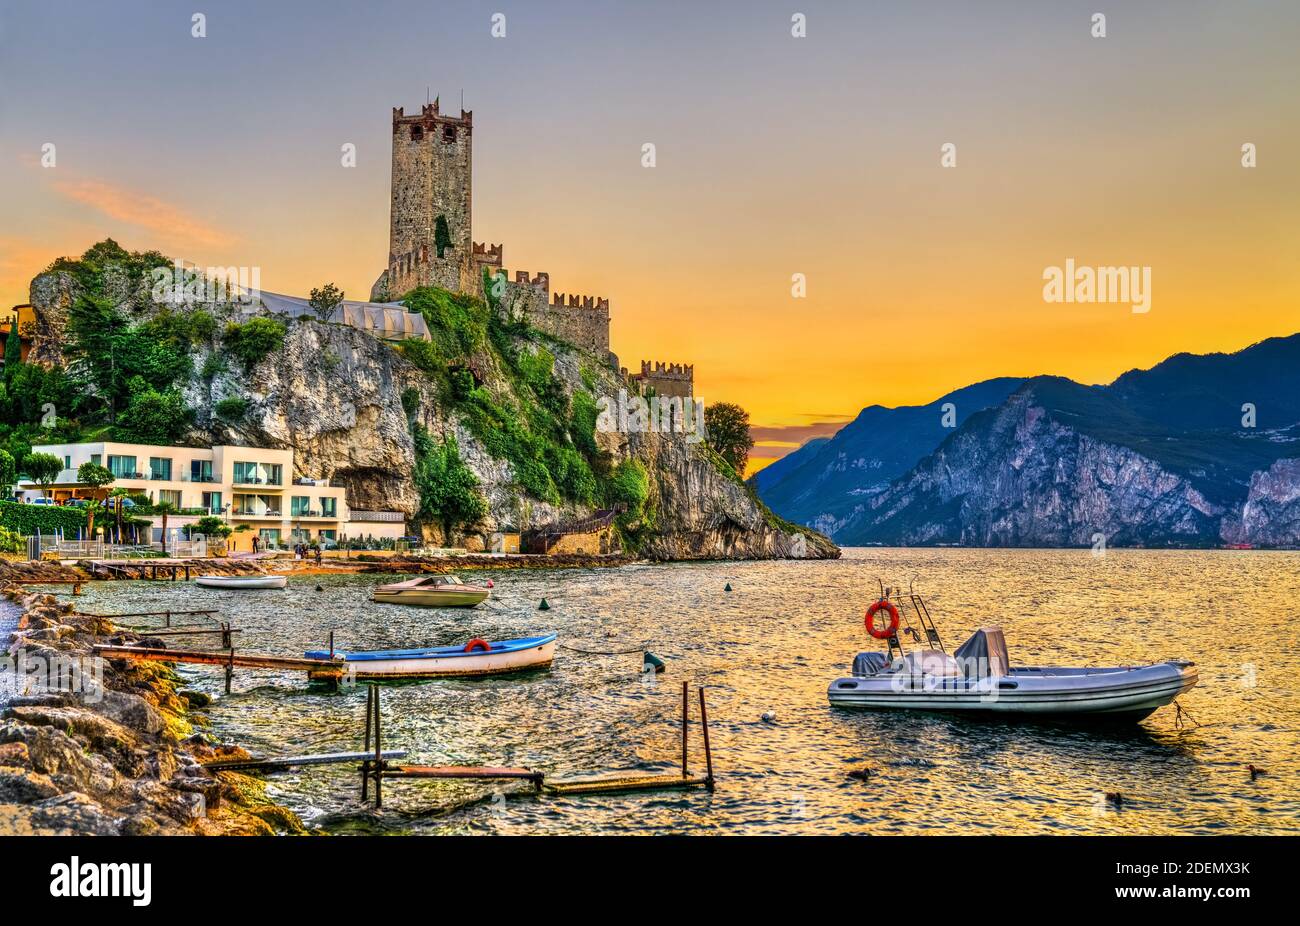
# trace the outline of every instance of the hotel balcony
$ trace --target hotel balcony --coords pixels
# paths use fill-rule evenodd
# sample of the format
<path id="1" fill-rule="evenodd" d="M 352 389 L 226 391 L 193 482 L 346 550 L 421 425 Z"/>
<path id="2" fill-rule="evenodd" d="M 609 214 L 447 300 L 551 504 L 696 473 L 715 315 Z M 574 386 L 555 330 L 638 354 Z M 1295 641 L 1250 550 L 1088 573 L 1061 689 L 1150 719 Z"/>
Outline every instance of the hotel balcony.
<path id="1" fill-rule="evenodd" d="M 285 519 L 282 513 L 278 510 L 262 509 L 250 509 L 239 508 L 231 510 L 230 517 L 234 519 L 270 519 L 281 521 Z"/>

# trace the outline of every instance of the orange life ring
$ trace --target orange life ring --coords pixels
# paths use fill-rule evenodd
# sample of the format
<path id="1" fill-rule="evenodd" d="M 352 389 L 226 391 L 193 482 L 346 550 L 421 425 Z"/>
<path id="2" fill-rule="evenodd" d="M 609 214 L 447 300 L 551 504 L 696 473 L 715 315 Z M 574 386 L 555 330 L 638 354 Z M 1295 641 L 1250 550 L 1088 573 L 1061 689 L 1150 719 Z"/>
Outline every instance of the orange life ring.
<path id="1" fill-rule="evenodd" d="M 881 599 L 870 605 L 865 614 L 865 625 L 869 634 L 876 639 L 889 639 L 895 636 L 899 626 L 899 612 L 896 606 L 886 599 Z M 880 610 L 886 610 L 890 619 L 889 626 L 884 631 L 875 627 L 873 619 Z"/>
<path id="2" fill-rule="evenodd" d="M 464 649 L 464 653 L 470 653 L 479 650 L 486 652 L 490 651 L 490 644 L 486 641 L 480 638 L 474 638 L 467 643 Z"/>

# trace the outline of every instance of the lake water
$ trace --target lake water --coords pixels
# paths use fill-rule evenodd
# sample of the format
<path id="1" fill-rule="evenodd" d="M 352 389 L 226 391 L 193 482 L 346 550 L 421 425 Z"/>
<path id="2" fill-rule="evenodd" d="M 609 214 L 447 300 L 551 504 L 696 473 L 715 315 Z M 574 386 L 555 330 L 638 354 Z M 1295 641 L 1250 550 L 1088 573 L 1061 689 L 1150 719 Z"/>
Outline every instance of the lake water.
<path id="1" fill-rule="evenodd" d="M 553 670 L 521 677 L 383 686 L 385 747 L 409 749 L 411 763 L 528 765 L 556 775 L 623 769 L 664 772 L 677 769 L 681 681 L 707 686 L 718 790 L 705 792 L 576 798 L 493 797 L 517 786 L 435 781 L 390 781 L 382 816 L 360 807 L 353 767 L 314 768 L 273 777 L 271 793 L 311 823 L 335 832 L 492 833 L 1099 833 L 1103 834 L 1294 833 L 1300 830 L 1300 631 L 1300 553 L 1244 551 L 1057 551 L 856 548 L 837 561 L 676 564 L 591 570 L 497 571 L 493 600 L 474 610 L 429 610 L 371 603 L 368 590 L 388 577 L 297 577 L 285 591 L 229 592 L 168 583 L 90 583 L 78 606 L 101 613 L 218 606 L 241 630 L 238 647 L 293 656 L 324 645 L 332 629 L 338 649 L 460 643 L 474 636 L 509 638 L 555 629 L 564 644 L 595 651 L 646 646 L 668 661 L 664 675 L 646 678 L 638 655 L 591 656 L 560 649 Z M 1003 626 L 1014 664 L 1113 665 L 1187 658 L 1198 663 L 1201 684 L 1179 700 L 1187 711 L 1181 728 L 1171 706 L 1126 729 L 898 713 L 859 713 L 828 707 L 826 689 L 859 650 L 876 648 L 863 632 L 862 610 L 877 594 L 877 579 L 904 586 L 916 576 L 950 651 L 979 625 Z M 189 684 L 215 697 L 209 713 L 216 735 L 265 755 L 360 749 L 365 690 L 309 691 L 302 675 L 236 670 L 234 694 L 225 696 L 217 668 L 182 667 Z M 702 768 L 698 725 L 692 731 L 693 763 Z M 1125 795 L 1119 810 L 1103 800 L 1113 790 Z M 866 767 L 870 781 L 849 780 L 845 773 Z M 1252 782 L 1247 763 L 1269 770 Z"/>

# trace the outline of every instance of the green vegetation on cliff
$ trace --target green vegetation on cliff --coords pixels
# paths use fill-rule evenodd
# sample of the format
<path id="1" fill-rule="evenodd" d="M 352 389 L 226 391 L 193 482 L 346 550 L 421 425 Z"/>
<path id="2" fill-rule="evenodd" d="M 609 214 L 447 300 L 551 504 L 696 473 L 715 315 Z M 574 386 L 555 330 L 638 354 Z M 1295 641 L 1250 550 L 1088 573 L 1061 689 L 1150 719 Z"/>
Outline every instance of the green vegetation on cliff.
<path id="1" fill-rule="evenodd" d="M 433 380 L 441 403 L 455 411 L 492 456 L 512 463 L 520 488 L 534 497 L 556 503 L 567 501 L 590 505 L 614 505 L 619 492 L 611 481 L 611 462 L 595 443 L 596 402 L 594 396 L 582 387 L 569 394 L 555 371 L 556 355 L 547 347 L 547 339 L 526 326 L 503 323 L 483 300 L 434 288 L 420 288 L 409 293 L 403 300 L 410 310 L 422 313 L 430 329 L 431 342 L 412 339 L 401 342 L 402 353 Z"/>
<path id="2" fill-rule="evenodd" d="M 47 270 L 67 273 L 75 285 L 74 297 L 69 308 L 63 350 L 66 367 L 49 369 L 13 358 L 6 364 L 0 396 L 0 444 L 22 463 L 34 443 L 66 442 L 108 438 L 155 443 L 171 442 L 183 436 L 193 418 L 176 387 L 192 374 L 191 350 L 215 336 L 215 321 L 207 311 L 159 312 L 144 322 L 134 323 L 123 313 L 123 307 L 140 307 L 149 297 L 149 274 L 156 268 L 170 266 L 170 261 L 158 252 L 128 252 L 109 239 L 92 246 L 79 259 L 59 258 Z"/>

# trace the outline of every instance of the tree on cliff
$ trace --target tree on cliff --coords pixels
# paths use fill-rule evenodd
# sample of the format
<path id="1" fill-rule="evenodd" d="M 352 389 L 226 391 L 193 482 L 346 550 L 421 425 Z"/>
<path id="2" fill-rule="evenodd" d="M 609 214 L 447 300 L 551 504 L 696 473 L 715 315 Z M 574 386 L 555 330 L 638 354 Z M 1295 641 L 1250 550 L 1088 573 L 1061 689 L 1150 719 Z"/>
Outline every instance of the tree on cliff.
<path id="1" fill-rule="evenodd" d="M 705 410 L 705 429 L 707 442 L 732 468 L 737 474 L 743 476 L 749 453 L 754 443 L 751 436 L 748 412 L 739 406 L 731 403 L 715 403 Z"/>
<path id="2" fill-rule="evenodd" d="M 87 509 L 87 539 L 92 539 L 94 530 L 94 515 L 101 490 L 116 480 L 112 472 L 105 467 L 91 461 L 87 461 L 79 466 L 77 472 L 77 482 L 90 488 L 91 503 Z"/>
<path id="3" fill-rule="evenodd" d="M 450 546 L 455 528 L 473 527 L 486 515 L 486 504 L 479 490 L 478 480 L 460 458 L 458 445 L 454 435 L 448 435 L 438 446 L 422 425 L 416 424 L 413 429 L 416 461 L 414 479 L 419 495 L 418 519 L 435 519 L 443 528 L 443 543 Z"/>
<path id="4" fill-rule="evenodd" d="M 309 304 L 320 322 L 328 322 L 337 308 L 344 300 L 345 293 L 331 282 L 319 288 L 313 288 L 310 293 Z"/>
<path id="5" fill-rule="evenodd" d="M 447 220 L 444 215 L 439 215 L 436 220 L 435 225 L 435 246 L 438 258 L 442 258 L 446 249 L 452 246 L 453 242 L 451 237 Z"/>

